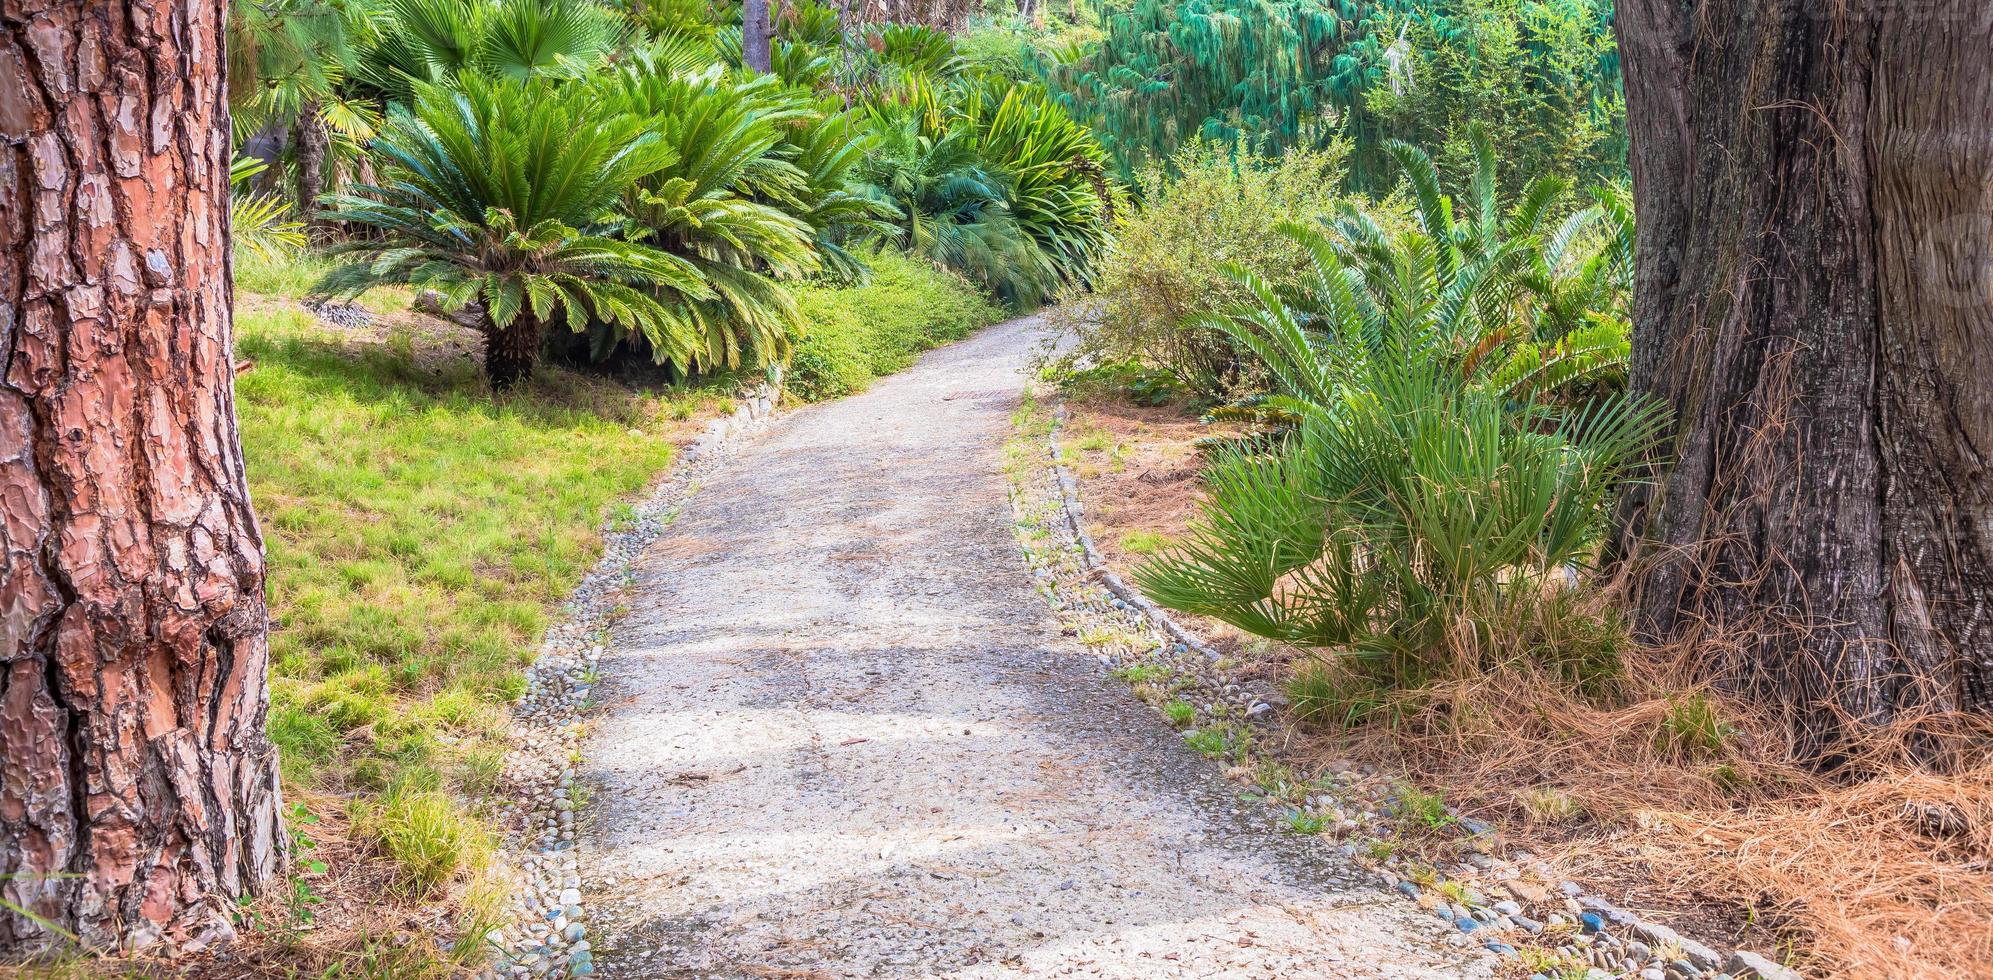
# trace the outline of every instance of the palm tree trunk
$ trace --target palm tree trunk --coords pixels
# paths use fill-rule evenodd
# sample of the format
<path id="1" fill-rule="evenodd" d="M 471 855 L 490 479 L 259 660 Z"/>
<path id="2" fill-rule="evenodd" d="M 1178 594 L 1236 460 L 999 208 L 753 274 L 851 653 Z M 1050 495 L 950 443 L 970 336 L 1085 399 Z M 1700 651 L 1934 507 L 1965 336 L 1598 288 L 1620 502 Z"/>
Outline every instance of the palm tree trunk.
<path id="1" fill-rule="evenodd" d="M 306 102 L 300 113 L 296 129 L 297 197 L 298 212 L 307 224 L 307 230 L 314 242 L 323 242 L 329 229 L 317 216 L 317 200 L 324 191 L 324 167 L 329 147 L 329 136 L 323 119 L 319 100 L 311 99 Z"/>
<path id="2" fill-rule="evenodd" d="M 769 0 L 744 0 L 742 9 L 743 25 L 743 60 L 746 66 L 755 72 L 768 73 L 772 66 Z"/>
<path id="3" fill-rule="evenodd" d="M 538 357 L 542 324 L 530 312 L 522 311 L 506 327 L 498 327 L 487 315 L 484 328 L 486 375 L 495 390 L 503 391 L 530 377 Z"/>

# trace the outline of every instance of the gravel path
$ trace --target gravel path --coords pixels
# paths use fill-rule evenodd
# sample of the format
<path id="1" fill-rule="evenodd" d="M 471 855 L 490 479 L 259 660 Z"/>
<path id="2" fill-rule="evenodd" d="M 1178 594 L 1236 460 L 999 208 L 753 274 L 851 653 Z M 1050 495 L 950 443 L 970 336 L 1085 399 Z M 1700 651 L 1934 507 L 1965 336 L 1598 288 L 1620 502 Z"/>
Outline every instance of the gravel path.
<path id="1" fill-rule="evenodd" d="M 991 328 L 854 397 L 783 417 L 710 472 L 680 518 L 639 562 L 632 606 L 602 660 L 604 709 L 587 742 L 581 771 L 589 792 L 582 862 L 602 974 L 619 977 L 1487 977 L 1489 960 L 1460 949 L 1443 925 L 1380 888 L 1315 840 L 1277 833 L 1265 808 L 1237 801 L 1234 788 L 1056 626 L 1021 565 L 998 455 L 1041 324 L 1029 318 Z"/>

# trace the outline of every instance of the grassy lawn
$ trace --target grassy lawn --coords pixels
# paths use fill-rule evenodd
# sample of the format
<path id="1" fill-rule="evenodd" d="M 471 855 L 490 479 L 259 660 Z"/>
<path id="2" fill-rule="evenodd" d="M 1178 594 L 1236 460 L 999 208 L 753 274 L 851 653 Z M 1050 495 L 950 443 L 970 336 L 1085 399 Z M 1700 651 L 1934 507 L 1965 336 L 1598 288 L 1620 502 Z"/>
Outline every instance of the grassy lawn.
<path id="1" fill-rule="evenodd" d="M 283 297 L 249 294 L 238 305 L 237 356 L 254 362 L 237 380 L 238 408 L 251 489 L 269 551 L 274 738 L 281 749 L 287 793 L 306 807 L 294 815 L 294 828 L 321 845 L 301 866 L 303 887 L 346 901 L 352 891 L 443 907 L 490 903 L 474 894 L 492 837 L 474 802 L 495 785 L 504 752 L 504 708 L 523 688 L 522 674 L 558 605 L 600 555 L 599 527 L 672 462 L 677 437 L 729 400 L 722 385 L 655 394 L 552 368 L 519 393 L 493 399 L 464 346 L 467 335 L 408 314 L 356 333 L 330 328 Z M 294 902 L 275 918 L 326 917 Z M 346 864 L 377 864 L 365 874 L 320 859 L 336 851 Z"/>
<path id="2" fill-rule="evenodd" d="M 523 389 L 495 398 L 481 379 L 473 333 L 406 311 L 406 290 L 380 290 L 366 298 L 376 323 L 356 330 L 331 327 L 304 310 L 298 300 L 324 269 L 318 264 L 273 265 L 245 259 L 238 266 L 237 357 L 253 364 L 237 378 L 238 411 L 252 494 L 268 548 L 273 700 L 270 729 L 280 748 L 294 831 L 302 840 L 297 878 L 289 892 L 249 913 L 275 941 L 264 963 L 279 972 L 444 975 L 477 951 L 395 943 L 390 936 L 417 927 L 448 934 L 489 915 L 504 893 L 484 874 L 495 838 L 480 802 L 497 783 L 505 751 L 506 707 L 523 691 L 523 672 L 564 599 L 600 555 L 599 528 L 664 471 L 706 418 L 731 409 L 730 378 L 684 389 L 645 390 L 550 366 Z M 798 344 L 799 371 L 811 398 L 844 394 L 999 315 L 955 277 L 890 257 L 867 287 L 800 289 L 812 332 Z"/>
<path id="3" fill-rule="evenodd" d="M 272 725 L 286 754 L 286 775 L 303 785 L 377 790 L 436 761 L 438 734 L 479 734 L 497 723 L 494 706 L 517 695 L 518 677 L 554 606 L 599 554 L 598 528 L 615 502 L 639 490 L 673 458 L 656 398 L 566 376 L 520 396 L 493 400 L 464 360 L 439 371 L 424 371 L 393 344 L 342 346 L 303 313 L 278 311 L 244 317 L 239 352 L 257 363 L 238 383 L 244 442 L 254 497 L 269 544 L 277 707 Z M 463 775 L 472 790 L 486 782 L 497 760 L 470 753 Z"/>

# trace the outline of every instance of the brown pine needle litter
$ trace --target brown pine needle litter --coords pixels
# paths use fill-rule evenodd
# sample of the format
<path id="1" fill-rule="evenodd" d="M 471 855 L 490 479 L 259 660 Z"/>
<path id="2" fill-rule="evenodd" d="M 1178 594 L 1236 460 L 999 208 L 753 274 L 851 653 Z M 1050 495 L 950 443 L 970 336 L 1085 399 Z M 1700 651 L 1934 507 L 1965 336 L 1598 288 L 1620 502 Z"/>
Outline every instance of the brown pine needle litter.
<path id="1" fill-rule="evenodd" d="M 1396 694 L 1365 724 L 1319 744 L 1326 751 L 1389 759 L 1416 781 L 1463 805 L 1499 814 L 1519 839 L 1581 878 L 1608 878 L 1614 899 L 1688 914 L 1672 924 L 1715 943 L 1771 938 L 1792 952 L 1808 975 L 1856 978 L 1993 978 L 1993 727 L 1983 718 L 1930 715 L 1867 733 L 1832 776 L 1799 762 L 1779 721 L 1691 682 L 1682 658 L 1635 652 L 1616 691 L 1579 693 L 1567 683 L 1518 666 Z"/>

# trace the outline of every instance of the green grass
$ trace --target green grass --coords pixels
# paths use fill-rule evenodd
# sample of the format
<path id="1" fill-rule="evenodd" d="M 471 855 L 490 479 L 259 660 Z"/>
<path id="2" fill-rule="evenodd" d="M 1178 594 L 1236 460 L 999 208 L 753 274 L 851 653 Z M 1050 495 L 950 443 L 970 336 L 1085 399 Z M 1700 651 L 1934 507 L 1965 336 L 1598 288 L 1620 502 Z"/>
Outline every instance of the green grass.
<path id="1" fill-rule="evenodd" d="M 234 283 L 238 294 L 258 294 L 296 299 L 307 298 L 311 289 L 324 274 L 337 266 L 338 262 L 307 254 L 282 261 L 269 261 L 246 251 L 238 251 L 234 257 Z M 357 300 L 360 306 L 377 313 L 408 310 L 414 292 L 406 287 L 383 287 L 369 291 Z"/>
<path id="2" fill-rule="evenodd" d="M 256 365 L 237 379 L 238 407 L 251 488 L 268 547 L 273 703 L 269 728 L 282 753 L 284 778 L 293 789 L 351 795 L 362 824 L 422 889 L 475 862 L 477 831 L 458 800 L 488 791 L 500 771 L 503 706 L 521 692 L 522 675 L 555 608 L 600 554 L 599 526 L 671 461 L 674 451 L 662 431 L 669 399 L 551 370 L 518 394 L 493 399 L 469 357 L 420 365 L 406 345 L 349 345 L 301 311 L 265 309 L 238 317 L 238 351 Z"/>
<path id="3" fill-rule="evenodd" d="M 1726 754 L 1735 732 L 1734 727 L 1725 719 L 1714 701 L 1705 694 L 1698 691 L 1671 700 L 1655 735 L 1657 750 L 1672 757 L 1693 760 L 1718 758 Z"/>
<path id="4" fill-rule="evenodd" d="M 1173 540 L 1170 536 L 1155 531 L 1138 529 L 1127 532 L 1120 536 L 1118 543 L 1123 550 L 1133 554 L 1148 556 L 1156 555 L 1170 546 Z"/>
<path id="5" fill-rule="evenodd" d="M 1002 312 L 977 294 L 965 281 L 920 261 L 888 253 L 871 258 L 875 274 L 867 285 L 841 288 L 824 285 L 805 285 L 795 289 L 806 330 L 796 344 L 787 383 L 791 392 L 807 400 L 823 400 L 861 391 L 877 377 L 903 369 L 928 349 L 963 337 L 1003 316 Z"/>

